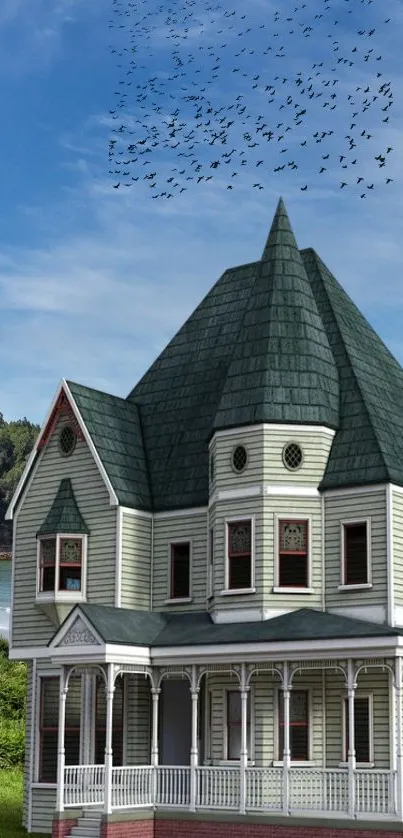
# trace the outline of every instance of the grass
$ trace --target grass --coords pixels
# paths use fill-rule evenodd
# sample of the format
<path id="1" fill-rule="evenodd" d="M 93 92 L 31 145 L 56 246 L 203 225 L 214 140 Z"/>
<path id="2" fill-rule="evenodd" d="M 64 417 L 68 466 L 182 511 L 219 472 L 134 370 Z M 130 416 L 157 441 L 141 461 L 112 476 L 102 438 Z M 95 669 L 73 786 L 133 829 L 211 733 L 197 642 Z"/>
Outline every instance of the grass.
<path id="1" fill-rule="evenodd" d="M 0 838 L 26 838 L 27 834 L 25 829 L 21 826 L 22 814 L 22 797 L 23 775 L 21 770 L 18 769 L 0 770 Z M 49 835 L 45 836 L 36 834 L 36 838 L 49 838 Z"/>

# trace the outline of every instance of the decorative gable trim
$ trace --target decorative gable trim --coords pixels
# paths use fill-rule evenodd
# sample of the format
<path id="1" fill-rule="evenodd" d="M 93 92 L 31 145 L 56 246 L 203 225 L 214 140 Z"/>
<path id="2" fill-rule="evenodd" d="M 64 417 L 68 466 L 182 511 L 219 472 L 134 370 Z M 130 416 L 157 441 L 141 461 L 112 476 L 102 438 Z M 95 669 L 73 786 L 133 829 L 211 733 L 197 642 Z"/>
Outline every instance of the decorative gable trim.
<path id="1" fill-rule="evenodd" d="M 59 416 L 70 412 L 81 438 L 86 442 L 92 454 L 106 488 L 108 492 L 111 506 L 118 506 L 118 500 L 110 480 L 83 420 L 65 379 L 62 379 L 46 416 L 35 444 L 6 513 L 5 519 L 9 520 L 13 518 L 16 505 L 22 499 L 27 487 L 26 483 L 35 459 L 46 444 L 54 427 L 56 421 Z"/>
<path id="2" fill-rule="evenodd" d="M 49 647 L 53 649 L 56 648 L 84 646 L 105 646 L 104 642 L 89 620 L 81 611 L 79 607 L 74 609 L 65 621 L 51 641 Z"/>

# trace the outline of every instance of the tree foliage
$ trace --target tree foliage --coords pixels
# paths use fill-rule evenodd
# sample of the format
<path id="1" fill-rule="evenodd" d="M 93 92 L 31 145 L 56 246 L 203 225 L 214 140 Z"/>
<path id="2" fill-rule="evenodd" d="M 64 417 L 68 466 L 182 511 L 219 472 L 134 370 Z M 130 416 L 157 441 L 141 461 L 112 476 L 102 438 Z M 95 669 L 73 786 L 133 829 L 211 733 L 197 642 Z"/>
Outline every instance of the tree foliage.
<path id="1" fill-rule="evenodd" d="M 12 767 L 23 763 L 25 742 L 25 712 L 26 690 L 26 665 L 21 662 L 10 661 L 8 657 L 8 642 L 0 637 L 0 769 Z"/>
<path id="2" fill-rule="evenodd" d="M 0 542 L 7 543 L 11 542 L 11 525 L 4 520 L 6 511 L 22 473 L 39 431 L 39 426 L 32 423 L 25 417 L 14 421 L 6 422 L 0 412 Z"/>

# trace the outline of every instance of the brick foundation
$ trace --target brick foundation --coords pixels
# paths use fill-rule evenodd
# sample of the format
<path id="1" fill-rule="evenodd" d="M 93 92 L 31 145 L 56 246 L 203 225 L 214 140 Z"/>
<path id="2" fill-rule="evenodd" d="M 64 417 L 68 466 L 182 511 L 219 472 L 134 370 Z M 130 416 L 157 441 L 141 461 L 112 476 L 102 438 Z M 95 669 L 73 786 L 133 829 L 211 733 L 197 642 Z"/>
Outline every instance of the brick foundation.
<path id="1" fill-rule="evenodd" d="M 69 836 L 70 832 L 77 824 L 77 819 L 64 819 L 60 820 L 58 819 L 54 819 L 52 825 L 52 838 L 66 838 Z"/>
<path id="2" fill-rule="evenodd" d="M 154 838 L 154 819 L 152 818 L 145 820 L 141 820 L 117 822 L 102 823 L 101 830 L 101 838 Z"/>
<path id="3" fill-rule="evenodd" d="M 168 819 L 170 820 L 155 820 L 154 838 L 403 838 L 403 826 L 397 831 L 360 829 L 358 825 L 346 828 L 342 824 L 330 826 L 313 826 L 266 824 L 241 823 L 202 821 L 190 820 L 192 821 Z M 124 836 L 130 836 L 127 831 Z M 144 838 L 149 838 L 150 833 Z"/>

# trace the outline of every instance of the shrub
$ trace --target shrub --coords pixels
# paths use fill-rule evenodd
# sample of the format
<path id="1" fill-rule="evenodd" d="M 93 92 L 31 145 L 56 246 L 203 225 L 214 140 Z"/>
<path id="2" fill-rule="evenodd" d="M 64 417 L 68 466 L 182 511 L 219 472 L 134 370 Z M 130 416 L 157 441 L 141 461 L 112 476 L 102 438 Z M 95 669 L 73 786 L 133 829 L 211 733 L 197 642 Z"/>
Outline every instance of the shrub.
<path id="1" fill-rule="evenodd" d="M 8 768 L 18 766 L 22 764 L 24 760 L 25 740 L 25 727 L 23 719 L 10 719 L 0 717 L 0 769 Z"/>
<path id="2" fill-rule="evenodd" d="M 0 647 L 0 769 L 22 765 L 24 758 L 25 730 L 26 669 L 26 664 L 19 662 L 15 662 L 8 659 L 8 643 L 1 638 Z"/>

